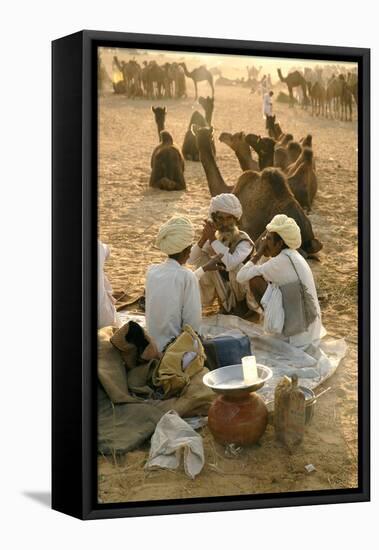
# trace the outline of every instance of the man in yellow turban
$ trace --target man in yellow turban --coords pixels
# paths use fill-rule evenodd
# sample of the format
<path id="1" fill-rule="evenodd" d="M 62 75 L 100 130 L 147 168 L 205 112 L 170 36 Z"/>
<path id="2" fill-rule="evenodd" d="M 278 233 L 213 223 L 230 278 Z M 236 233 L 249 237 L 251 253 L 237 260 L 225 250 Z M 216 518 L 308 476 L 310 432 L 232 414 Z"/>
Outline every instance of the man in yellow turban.
<path id="1" fill-rule="evenodd" d="M 287 337 L 290 344 L 299 347 L 306 347 L 311 344 L 317 345 L 319 340 L 322 329 L 320 309 L 315 284 L 312 272 L 307 262 L 297 250 L 301 245 L 301 234 L 300 229 L 295 220 L 283 214 L 275 216 L 266 227 L 267 231 L 257 244 L 257 250 L 251 261 L 247 262 L 240 270 L 237 275 L 237 280 L 242 284 L 248 284 L 248 289 L 255 299 L 261 306 L 265 314 L 270 310 L 275 315 L 272 304 L 275 294 L 274 290 L 288 284 L 299 280 L 311 296 L 317 312 L 317 317 L 304 332 Z M 263 263 L 259 263 L 263 257 L 270 258 Z M 281 315 L 282 314 L 278 309 L 277 316 Z"/>
<path id="2" fill-rule="evenodd" d="M 147 270 L 145 287 L 146 301 L 146 319 L 147 331 L 161 351 L 170 340 L 180 334 L 184 325 L 188 324 L 197 332 L 201 322 L 201 305 L 199 281 L 206 271 L 219 269 L 219 256 L 216 256 L 194 272 L 184 266 L 190 254 L 194 238 L 194 229 L 189 219 L 182 217 L 173 217 L 161 226 L 157 236 L 156 243 L 157 247 L 168 256 L 164 263 L 151 265 Z"/>

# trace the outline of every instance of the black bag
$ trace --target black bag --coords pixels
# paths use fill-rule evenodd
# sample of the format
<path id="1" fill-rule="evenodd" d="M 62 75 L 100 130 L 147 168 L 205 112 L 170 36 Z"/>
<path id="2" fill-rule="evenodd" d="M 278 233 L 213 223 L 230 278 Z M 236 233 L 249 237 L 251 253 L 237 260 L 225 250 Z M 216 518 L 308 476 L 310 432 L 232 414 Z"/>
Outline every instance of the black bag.
<path id="1" fill-rule="evenodd" d="M 203 340 L 203 344 L 206 357 L 205 366 L 210 370 L 230 365 L 241 364 L 242 357 L 252 355 L 251 346 L 248 336 L 244 335 L 239 337 L 231 336 L 223 336 L 215 337 Z"/>

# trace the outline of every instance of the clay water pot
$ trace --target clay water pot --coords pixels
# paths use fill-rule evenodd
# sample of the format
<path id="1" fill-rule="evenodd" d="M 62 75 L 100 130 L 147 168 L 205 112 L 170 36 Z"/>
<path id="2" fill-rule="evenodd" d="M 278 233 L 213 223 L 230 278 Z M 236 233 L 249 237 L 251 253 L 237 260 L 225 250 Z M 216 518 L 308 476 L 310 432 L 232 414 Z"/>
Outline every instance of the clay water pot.
<path id="1" fill-rule="evenodd" d="M 220 394 L 212 404 L 208 413 L 208 426 L 215 440 L 219 443 L 224 445 L 233 443 L 237 445 L 244 446 L 250 445 L 258 442 L 267 427 L 268 419 L 268 410 L 262 398 L 258 394 L 242 391 L 231 394 Z"/>

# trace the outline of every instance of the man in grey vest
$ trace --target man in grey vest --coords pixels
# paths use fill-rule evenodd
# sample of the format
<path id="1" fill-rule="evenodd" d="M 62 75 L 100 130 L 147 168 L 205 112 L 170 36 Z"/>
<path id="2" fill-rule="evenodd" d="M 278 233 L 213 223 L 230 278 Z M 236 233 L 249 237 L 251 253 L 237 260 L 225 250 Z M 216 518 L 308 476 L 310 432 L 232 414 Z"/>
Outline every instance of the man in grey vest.
<path id="1" fill-rule="evenodd" d="M 239 229 L 237 224 L 242 215 L 242 208 L 239 200 L 234 194 L 224 193 L 210 199 L 209 219 L 204 222 L 203 230 L 199 240 L 192 248 L 188 262 L 198 267 L 203 265 L 216 255 L 221 255 L 221 261 L 224 266 L 224 270 L 205 273 L 199 281 L 203 306 L 211 305 L 217 296 L 220 306 L 220 312 L 243 316 L 248 314 L 249 310 L 246 301 L 246 285 L 239 284 L 236 279 L 237 273 L 243 264 L 250 256 L 254 248 L 254 244 L 248 235 Z"/>

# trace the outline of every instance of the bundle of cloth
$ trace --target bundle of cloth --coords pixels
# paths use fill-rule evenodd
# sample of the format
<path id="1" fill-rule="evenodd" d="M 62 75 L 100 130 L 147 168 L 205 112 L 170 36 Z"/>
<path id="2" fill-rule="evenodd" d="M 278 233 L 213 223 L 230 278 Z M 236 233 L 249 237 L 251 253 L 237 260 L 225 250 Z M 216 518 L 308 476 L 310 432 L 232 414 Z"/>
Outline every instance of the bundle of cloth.
<path id="1" fill-rule="evenodd" d="M 182 338 L 186 339 L 181 357 L 179 352 L 181 343 L 180 337 L 162 354 L 144 329 L 130 320 L 119 329 L 107 326 L 98 331 L 98 452 L 102 454 L 119 454 L 133 450 L 150 438 L 162 416 L 170 410 L 176 411 L 181 417 L 206 416 L 210 405 L 215 396 L 202 382 L 203 376 L 209 371 L 204 366 L 204 356 L 202 347 L 197 346 L 197 351 L 188 359 L 182 379 L 175 374 L 175 362 L 182 362 L 183 356 L 189 348 L 188 340 L 196 341 L 190 327 L 185 327 Z"/>

